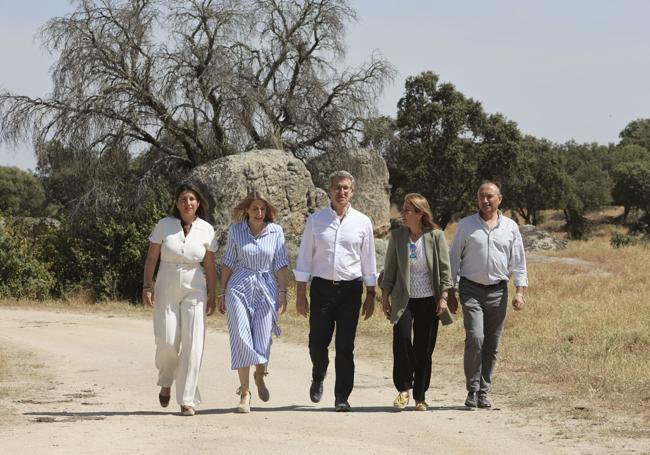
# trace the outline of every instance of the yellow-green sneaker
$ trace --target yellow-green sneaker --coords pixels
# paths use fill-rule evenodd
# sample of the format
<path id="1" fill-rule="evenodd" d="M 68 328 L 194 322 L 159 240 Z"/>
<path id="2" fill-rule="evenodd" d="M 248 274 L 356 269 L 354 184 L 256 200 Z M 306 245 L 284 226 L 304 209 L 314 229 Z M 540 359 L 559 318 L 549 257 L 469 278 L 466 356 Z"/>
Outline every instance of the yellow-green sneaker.
<path id="1" fill-rule="evenodd" d="M 428 404 L 425 402 L 427 401 L 416 401 L 415 411 L 427 411 L 428 409 Z"/>
<path id="2" fill-rule="evenodd" d="M 403 391 L 405 392 L 399 392 L 393 403 L 393 406 L 397 409 L 404 409 L 408 405 L 410 397 L 410 395 L 408 391 Z"/>

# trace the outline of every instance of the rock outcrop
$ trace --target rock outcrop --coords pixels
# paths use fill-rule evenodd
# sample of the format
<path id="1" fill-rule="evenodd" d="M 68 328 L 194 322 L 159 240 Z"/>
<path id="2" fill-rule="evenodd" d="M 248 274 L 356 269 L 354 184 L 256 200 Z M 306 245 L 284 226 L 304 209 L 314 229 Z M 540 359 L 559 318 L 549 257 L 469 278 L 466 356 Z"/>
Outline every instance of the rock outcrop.
<path id="1" fill-rule="evenodd" d="M 276 222 L 281 225 L 287 234 L 302 234 L 306 218 L 309 214 L 326 205 L 328 200 L 326 193 L 314 186 L 308 170 L 302 162 L 289 153 L 278 150 L 267 149 L 247 152 L 223 157 L 195 168 L 189 178 L 203 188 L 210 203 L 210 219 L 218 235 L 223 237 L 229 225 L 233 222 L 232 209 L 251 192 L 256 190 L 265 195 L 278 211 Z"/>
<path id="2" fill-rule="evenodd" d="M 554 237 L 548 232 L 538 228 L 533 225 L 523 225 L 519 227 L 523 239 L 525 251 L 527 252 L 540 251 L 552 251 L 567 248 L 568 241 Z"/>

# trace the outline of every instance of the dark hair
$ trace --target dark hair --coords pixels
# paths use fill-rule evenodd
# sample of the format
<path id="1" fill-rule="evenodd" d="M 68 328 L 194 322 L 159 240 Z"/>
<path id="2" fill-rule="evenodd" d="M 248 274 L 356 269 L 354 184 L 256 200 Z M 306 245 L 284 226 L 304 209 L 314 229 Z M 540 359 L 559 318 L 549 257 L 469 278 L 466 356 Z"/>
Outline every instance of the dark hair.
<path id="1" fill-rule="evenodd" d="M 266 206 L 266 211 L 264 221 L 267 222 L 273 222 L 277 213 L 277 209 L 258 191 L 254 190 L 245 197 L 233 210 L 233 217 L 240 222 L 246 220 L 248 217 L 247 211 L 251 204 L 256 200 L 260 200 L 264 202 Z"/>
<path id="2" fill-rule="evenodd" d="M 418 193 L 410 193 L 404 196 L 404 203 L 408 202 L 413 206 L 417 213 L 422 213 L 421 223 L 423 228 L 434 229 L 433 217 L 431 209 L 429 203 L 425 197 Z"/>
<path id="3" fill-rule="evenodd" d="M 175 191 L 173 204 L 169 214 L 181 220 L 180 213 L 176 204 L 181 194 L 186 191 L 190 191 L 195 194 L 199 202 L 199 207 L 197 208 L 196 215 L 202 219 L 207 220 L 207 213 L 209 209 L 209 204 L 198 187 L 194 183 L 186 181 L 180 184 Z"/>

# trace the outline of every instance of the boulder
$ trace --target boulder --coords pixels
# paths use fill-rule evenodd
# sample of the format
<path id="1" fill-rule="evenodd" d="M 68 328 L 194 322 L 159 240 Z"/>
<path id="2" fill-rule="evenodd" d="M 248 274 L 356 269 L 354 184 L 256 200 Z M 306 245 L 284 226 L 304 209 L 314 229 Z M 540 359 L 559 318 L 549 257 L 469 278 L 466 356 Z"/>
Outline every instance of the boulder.
<path id="1" fill-rule="evenodd" d="M 233 221 L 232 209 L 253 190 L 261 191 L 278 210 L 276 222 L 281 225 L 287 234 L 302 234 L 306 218 L 311 213 L 326 205 L 328 200 L 326 193 L 314 186 L 308 170 L 302 162 L 289 153 L 279 150 L 267 149 L 247 152 L 223 157 L 195 168 L 188 179 L 198 184 L 205 192 L 210 204 L 210 220 L 223 245 L 228 227 Z"/>
<path id="2" fill-rule="evenodd" d="M 519 227 L 523 239 L 524 247 L 526 252 L 539 251 L 552 251 L 566 248 L 568 244 L 567 240 L 555 238 L 547 231 L 540 229 L 533 225 L 523 225 Z"/>
<path id="3" fill-rule="evenodd" d="M 349 172 L 354 176 L 356 188 L 352 200 L 352 204 L 354 208 L 369 216 L 373 223 L 375 236 L 382 238 L 387 235 L 390 227 L 390 197 L 389 173 L 384 159 L 376 152 L 364 149 L 355 150 L 335 153 L 323 154 L 309 161 L 307 167 L 311 173 L 312 179 L 316 187 L 327 191 L 329 184 L 329 176 L 333 171 L 344 170 Z"/>

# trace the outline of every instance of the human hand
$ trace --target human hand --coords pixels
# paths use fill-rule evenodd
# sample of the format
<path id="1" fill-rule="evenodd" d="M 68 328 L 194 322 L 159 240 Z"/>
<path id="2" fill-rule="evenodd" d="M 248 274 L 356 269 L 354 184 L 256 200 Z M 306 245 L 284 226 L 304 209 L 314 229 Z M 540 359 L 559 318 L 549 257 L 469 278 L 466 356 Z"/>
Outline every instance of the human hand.
<path id="1" fill-rule="evenodd" d="M 287 295 L 286 291 L 279 291 L 278 296 L 278 307 L 280 311 L 278 312 L 283 315 L 286 311 L 287 307 Z"/>
<path id="2" fill-rule="evenodd" d="M 458 302 L 455 291 L 451 288 L 448 294 L 447 306 L 449 309 L 451 313 L 456 314 L 458 307 Z"/>
<path id="3" fill-rule="evenodd" d="M 391 309 L 390 298 L 389 296 L 382 298 L 382 311 L 386 318 L 386 319 L 390 320 L 392 308 Z"/>
<path id="4" fill-rule="evenodd" d="M 516 293 L 512 301 L 512 305 L 514 309 L 514 310 L 518 311 L 522 309 L 525 303 L 525 301 L 523 293 Z"/>
<path id="5" fill-rule="evenodd" d="M 222 294 L 217 297 L 217 304 L 219 313 L 223 315 L 224 314 L 226 313 L 225 299 L 223 294 Z"/>
<path id="6" fill-rule="evenodd" d="M 305 316 L 306 318 L 309 312 L 309 303 L 305 294 L 298 293 L 296 297 L 296 309 L 299 315 Z"/>
<path id="7" fill-rule="evenodd" d="M 373 293 L 367 293 L 363 304 L 362 311 L 362 316 L 364 316 L 364 320 L 368 319 L 374 314 L 375 300 L 376 295 L 373 291 Z"/>
<path id="8" fill-rule="evenodd" d="M 143 288 L 142 295 L 143 303 L 148 306 L 153 307 L 155 302 L 154 300 L 154 296 L 153 289 L 151 288 Z"/>
<path id="9" fill-rule="evenodd" d="M 439 316 L 446 311 L 448 307 L 448 303 L 446 299 L 440 298 L 437 303 L 436 310 L 436 315 Z"/>
<path id="10" fill-rule="evenodd" d="M 210 297 L 209 296 L 206 308 L 206 314 L 207 316 L 211 316 L 215 311 L 216 305 L 215 299 Z"/>

